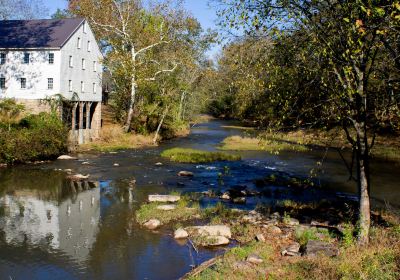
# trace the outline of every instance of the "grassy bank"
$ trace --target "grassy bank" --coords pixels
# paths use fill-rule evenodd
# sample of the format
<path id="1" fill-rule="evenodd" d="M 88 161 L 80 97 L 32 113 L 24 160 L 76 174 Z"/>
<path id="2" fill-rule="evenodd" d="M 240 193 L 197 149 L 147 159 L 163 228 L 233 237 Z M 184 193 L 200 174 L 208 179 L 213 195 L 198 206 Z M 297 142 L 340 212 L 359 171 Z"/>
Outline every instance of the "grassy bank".
<path id="1" fill-rule="evenodd" d="M 101 130 L 99 139 L 96 139 L 92 142 L 81 145 L 78 147 L 78 151 L 97 151 L 106 152 L 122 150 L 129 149 L 134 149 L 154 145 L 153 140 L 154 135 L 144 135 L 129 133 L 125 133 L 121 125 L 117 124 L 111 124 L 104 126 Z"/>
<path id="2" fill-rule="evenodd" d="M 217 161 L 231 161 L 240 160 L 240 156 L 236 155 L 233 155 L 221 152 L 211 152 L 192 149 L 180 148 L 171 148 L 173 149 L 168 149 L 162 152 L 161 156 L 169 159 L 176 162 L 189 163 L 203 163 Z"/>
<path id="3" fill-rule="evenodd" d="M 399 235 L 392 229 L 374 228 L 371 244 L 365 247 L 359 247 L 355 245 L 345 246 L 341 246 L 339 255 L 335 257 L 320 256 L 316 257 L 303 257 L 299 256 L 291 257 L 284 257 L 279 255 L 279 248 L 276 244 L 276 240 L 268 238 L 266 242 L 252 242 L 246 245 L 229 250 L 222 258 L 218 259 L 213 266 L 206 269 L 199 274 L 188 278 L 192 279 L 333 279 L 378 279 L 397 280 L 400 276 L 400 250 Z M 261 257 L 263 261 L 260 265 L 256 265 L 247 264 L 243 261 L 252 254 L 255 254 Z"/>
<path id="4" fill-rule="evenodd" d="M 267 151 L 273 153 L 277 153 L 280 151 L 306 151 L 315 146 L 319 147 L 344 148 L 350 149 L 351 147 L 348 142 L 345 134 L 342 129 L 334 129 L 327 131 L 312 129 L 303 129 L 305 130 L 300 130 L 285 132 L 280 131 L 274 132 L 260 132 L 258 137 L 249 137 L 233 136 L 225 138 L 221 144 L 220 150 L 234 150 L 239 151 L 254 150 Z M 382 136 L 378 135 L 375 140 L 375 144 L 372 149 L 371 152 L 372 157 L 387 160 L 392 160 L 396 161 L 400 160 L 400 142 L 397 136 Z"/>
<path id="5" fill-rule="evenodd" d="M 281 151 L 292 151 L 303 152 L 309 150 L 305 145 L 283 141 L 283 140 L 272 138 L 263 138 L 247 137 L 235 136 L 231 136 L 224 139 L 221 144 L 220 149 L 223 150 L 246 151 L 266 151 L 272 153 L 278 153 Z"/>
<path id="6" fill-rule="evenodd" d="M 53 159 L 67 151 L 68 139 L 68 130 L 57 115 L 56 113 L 41 113 L 38 115 L 29 115 L 10 125 L 0 124 L 0 163 L 12 164 L 17 163 L 25 163 L 40 160 L 46 160 Z"/>

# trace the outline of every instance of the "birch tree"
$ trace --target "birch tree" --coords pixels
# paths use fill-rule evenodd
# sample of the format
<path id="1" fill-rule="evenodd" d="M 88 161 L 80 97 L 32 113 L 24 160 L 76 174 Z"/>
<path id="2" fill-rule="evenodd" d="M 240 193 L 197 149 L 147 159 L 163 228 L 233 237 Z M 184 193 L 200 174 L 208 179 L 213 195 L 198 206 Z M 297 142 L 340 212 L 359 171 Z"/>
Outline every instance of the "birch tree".
<path id="1" fill-rule="evenodd" d="M 87 18 L 95 32 L 107 56 L 105 64 L 113 77 L 124 75 L 124 79 L 129 82 L 129 101 L 126 114 L 124 128 L 126 132 L 130 131 L 136 103 L 138 99 L 138 89 L 142 83 L 155 81 L 162 76 L 174 72 L 178 67 L 178 63 L 172 59 L 167 61 L 161 61 L 153 54 L 172 43 L 180 26 L 179 22 L 183 15 L 179 6 L 174 6 L 172 2 L 145 5 L 139 0 L 71 0 L 69 6 L 73 13 Z"/>

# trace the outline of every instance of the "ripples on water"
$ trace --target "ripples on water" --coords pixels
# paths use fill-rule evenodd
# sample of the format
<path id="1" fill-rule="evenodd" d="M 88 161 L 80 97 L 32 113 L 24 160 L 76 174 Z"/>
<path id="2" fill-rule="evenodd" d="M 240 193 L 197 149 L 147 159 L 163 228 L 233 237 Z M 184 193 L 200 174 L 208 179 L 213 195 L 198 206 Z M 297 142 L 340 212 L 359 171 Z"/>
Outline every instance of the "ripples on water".
<path id="1" fill-rule="evenodd" d="M 303 175 L 315 165 L 320 153 L 272 155 L 260 152 L 242 152 L 243 160 L 238 162 L 221 162 L 200 165 L 169 163 L 158 156 L 162 149 L 177 146 L 214 150 L 225 137 L 242 133 L 238 130 L 220 128 L 225 122 L 216 121 L 196 127 L 189 137 L 171 141 L 158 148 L 96 155 L 80 155 L 79 161 L 58 161 L 40 166 L 27 166 L 0 170 L 0 279 L 175 279 L 190 271 L 191 267 L 222 252 L 221 250 L 200 250 L 198 255 L 188 244 L 175 241 L 168 232 L 154 233 L 140 228 L 134 221 L 135 211 L 150 193 L 167 193 L 173 190 L 185 192 L 200 192 L 208 189 L 223 191 L 237 184 L 254 188 L 254 179 L 282 172 L 286 174 Z M 395 173 L 398 167 L 392 164 L 380 164 L 374 167 L 374 182 L 379 182 L 379 191 L 373 189 L 373 194 L 382 200 L 388 199 L 395 204 L 399 202 L 400 192 Z M 326 172 L 322 180 L 327 189 L 331 188 L 341 192 L 339 196 L 350 198 L 349 193 L 355 193 L 354 184 L 348 183 L 346 171 L 337 156 L 332 155 L 325 166 Z M 307 201 L 321 198 L 314 193 L 298 193 L 279 187 L 272 187 L 267 195 L 248 199 L 247 204 L 239 207 L 254 208 L 259 202 L 270 203 L 276 200 L 289 198 Z M 55 170 L 73 169 L 76 173 L 91 174 L 92 185 L 72 185 L 65 177 L 65 172 Z M 176 173 L 181 170 L 187 170 L 195 172 L 194 178 L 177 178 Z M 328 191 L 321 190 L 320 195 L 330 198 L 338 195 Z M 217 199 L 202 199 L 201 204 L 215 203 Z M 136 178 L 136 185 L 133 189 L 128 183 Z M 154 166 L 159 161 L 164 162 L 164 166 Z M 85 160 L 91 164 L 82 165 Z"/>

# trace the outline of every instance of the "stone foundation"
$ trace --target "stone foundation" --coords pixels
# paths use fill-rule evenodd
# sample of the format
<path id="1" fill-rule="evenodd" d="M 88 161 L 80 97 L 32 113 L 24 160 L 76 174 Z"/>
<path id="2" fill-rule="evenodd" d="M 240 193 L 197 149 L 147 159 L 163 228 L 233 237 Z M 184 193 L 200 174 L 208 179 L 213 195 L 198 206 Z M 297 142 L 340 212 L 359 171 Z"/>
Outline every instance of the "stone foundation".
<path id="1" fill-rule="evenodd" d="M 99 138 L 101 126 L 101 102 L 81 101 L 72 101 L 58 107 L 57 112 L 63 120 L 70 128 L 70 134 L 69 136 L 71 144 L 82 144 L 93 141 L 95 139 Z M 16 99 L 16 102 L 25 106 L 25 112 L 28 113 L 38 114 L 41 112 L 51 112 L 51 106 L 47 101 L 39 100 Z"/>

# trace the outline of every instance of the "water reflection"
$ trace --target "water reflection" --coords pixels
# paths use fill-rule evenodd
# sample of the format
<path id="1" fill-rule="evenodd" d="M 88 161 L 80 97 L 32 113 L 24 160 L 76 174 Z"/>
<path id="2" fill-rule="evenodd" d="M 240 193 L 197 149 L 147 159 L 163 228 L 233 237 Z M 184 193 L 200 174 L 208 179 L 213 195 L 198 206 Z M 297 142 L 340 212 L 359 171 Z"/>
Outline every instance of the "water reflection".
<path id="1" fill-rule="evenodd" d="M 4 234 L 4 239 L 6 243 L 16 245 L 24 243 L 33 246 L 47 244 L 49 249 L 62 251 L 66 255 L 79 261 L 83 261 L 87 258 L 94 243 L 98 232 L 100 217 L 100 189 L 97 187 L 87 187 L 76 190 L 71 188 L 69 193 L 65 190 L 69 182 L 64 182 L 60 184 L 55 184 L 51 190 L 45 190 L 24 188 L 24 186 L 15 185 L 8 188 L 6 192 L 0 199 L 1 216 L 0 219 L 0 227 Z"/>

